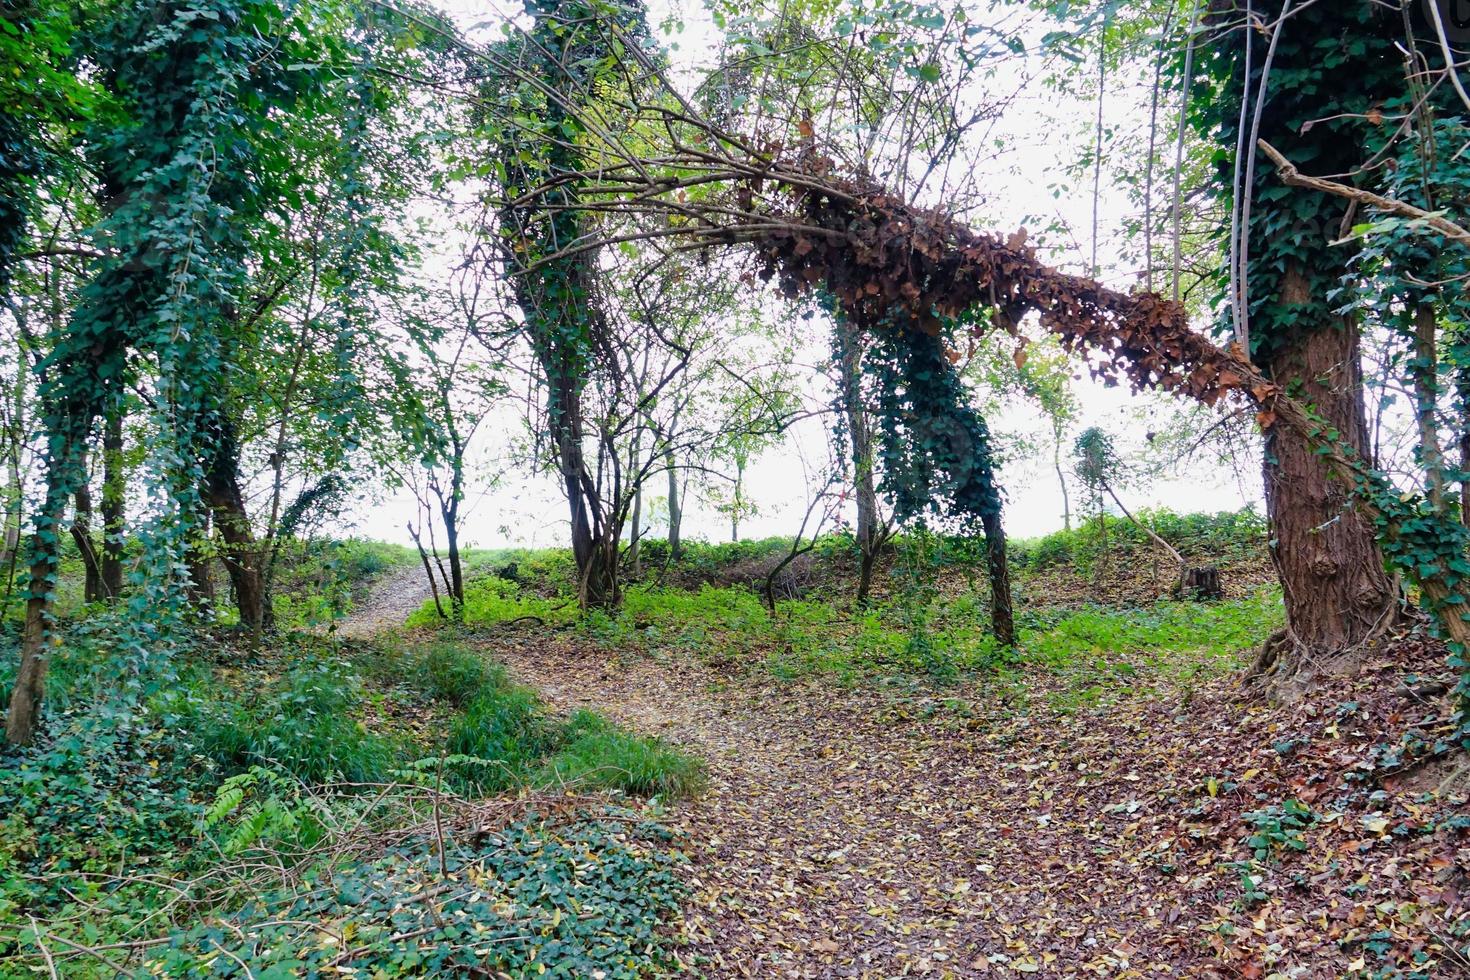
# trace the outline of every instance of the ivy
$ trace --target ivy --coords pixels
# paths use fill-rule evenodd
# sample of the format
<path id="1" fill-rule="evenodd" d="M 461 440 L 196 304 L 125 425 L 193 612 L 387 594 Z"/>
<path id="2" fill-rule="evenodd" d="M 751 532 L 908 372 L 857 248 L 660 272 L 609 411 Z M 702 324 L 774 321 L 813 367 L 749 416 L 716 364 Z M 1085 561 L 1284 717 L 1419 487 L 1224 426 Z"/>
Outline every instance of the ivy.
<path id="1" fill-rule="evenodd" d="M 862 368 L 874 381 L 877 394 L 874 416 L 878 422 L 881 490 L 892 499 L 898 520 L 941 519 L 971 532 L 978 529 L 984 519 L 1000 516 L 1003 496 L 996 483 L 990 433 L 985 422 L 971 404 L 970 395 L 948 355 L 943 337 L 918 328 L 905 314 L 891 315 L 885 325 L 871 331 L 872 343 Z"/>

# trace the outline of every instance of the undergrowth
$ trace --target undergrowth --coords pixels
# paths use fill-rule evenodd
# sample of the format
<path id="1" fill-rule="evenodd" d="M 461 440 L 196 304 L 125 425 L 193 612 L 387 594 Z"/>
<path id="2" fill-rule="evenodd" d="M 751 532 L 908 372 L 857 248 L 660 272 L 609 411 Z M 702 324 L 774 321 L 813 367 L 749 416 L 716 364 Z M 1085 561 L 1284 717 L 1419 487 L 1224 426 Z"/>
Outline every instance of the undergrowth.
<path id="1" fill-rule="evenodd" d="M 448 808 L 478 827 L 483 800 L 564 798 L 564 791 L 611 791 L 637 797 L 674 796 L 694 790 L 702 779 L 698 762 L 657 741 L 637 737 L 588 712 L 559 719 L 471 646 L 447 640 L 414 645 L 345 645 L 299 634 L 271 651 L 200 643 L 186 660 L 134 685 L 135 697 L 117 697 L 117 679 L 127 670 L 101 621 L 72 629 L 56 654 L 44 733 L 35 746 L 0 758 L 0 976 L 45 972 L 49 955 L 68 977 L 114 976 L 119 958 L 133 971 L 164 976 L 290 976 L 348 965 L 368 975 L 423 974 L 474 962 L 517 975 L 547 960 L 576 966 L 569 975 L 654 975 L 669 956 L 665 921 L 678 899 L 657 829 L 637 817 L 608 822 L 596 800 L 551 822 L 530 807 L 492 840 L 471 826 L 428 860 L 426 835 Z M 405 906 L 397 889 L 430 879 L 439 860 L 464 887 L 444 903 Z M 458 922 L 489 907 L 515 914 L 502 928 L 485 922 L 466 931 Z M 405 942 L 401 924 L 416 915 L 422 928 Z"/>
<path id="2" fill-rule="evenodd" d="M 641 584 L 628 586 L 621 612 L 580 615 L 570 597 L 550 598 L 531 593 L 525 586 L 492 576 L 473 581 L 467 591 L 465 625 L 482 628 L 526 621 L 575 632 L 610 648 L 657 656 L 692 655 L 724 667 L 759 666 L 781 677 L 829 676 L 847 682 L 884 674 L 915 674 L 943 682 L 968 674 L 1035 665 L 1064 675 L 1081 687 L 1126 683 L 1142 671 L 1183 682 L 1238 667 L 1241 655 L 1280 627 L 1284 619 L 1278 589 L 1262 585 L 1240 598 L 1209 602 L 1162 600 L 1139 606 L 1113 607 L 1097 604 L 1027 610 L 1019 614 L 1017 649 L 1002 649 L 990 635 L 987 597 L 980 591 L 945 592 L 928 585 L 903 590 L 863 608 L 825 598 L 782 600 L 772 616 L 761 597 L 743 586 L 704 586 L 692 591 Z M 438 621 L 431 607 L 414 613 L 409 625 L 432 625 Z"/>

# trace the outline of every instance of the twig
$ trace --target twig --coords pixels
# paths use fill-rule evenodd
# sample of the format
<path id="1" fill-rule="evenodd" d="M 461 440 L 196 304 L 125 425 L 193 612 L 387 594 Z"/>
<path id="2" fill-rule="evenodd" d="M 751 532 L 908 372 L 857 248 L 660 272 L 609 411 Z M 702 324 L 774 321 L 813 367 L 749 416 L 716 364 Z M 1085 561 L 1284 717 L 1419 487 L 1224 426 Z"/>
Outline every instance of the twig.
<path id="1" fill-rule="evenodd" d="M 59 980 L 59 975 L 53 958 L 43 938 L 43 931 L 33 916 L 28 915 L 36 940 L 37 945 L 45 961 L 50 976 L 55 980 Z"/>
<path id="2" fill-rule="evenodd" d="M 1421 220 L 1450 239 L 1464 245 L 1470 246 L 1470 231 L 1437 213 L 1424 210 L 1411 204 L 1323 178 L 1304 175 L 1271 144 L 1263 139 L 1258 141 L 1258 146 L 1276 166 L 1278 177 L 1288 185 L 1308 188 L 1341 197 L 1384 212 Z"/>

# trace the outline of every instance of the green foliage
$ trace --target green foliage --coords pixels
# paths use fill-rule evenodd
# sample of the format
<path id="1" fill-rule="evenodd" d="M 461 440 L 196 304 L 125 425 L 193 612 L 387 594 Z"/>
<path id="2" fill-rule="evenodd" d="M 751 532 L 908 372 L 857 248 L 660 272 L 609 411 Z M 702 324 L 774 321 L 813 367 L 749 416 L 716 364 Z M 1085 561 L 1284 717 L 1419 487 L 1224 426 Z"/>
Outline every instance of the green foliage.
<path id="1" fill-rule="evenodd" d="M 671 748 L 660 741 L 633 736 L 600 716 L 586 711 L 578 711 L 567 723 L 563 734 L 564 744 L 546 763 L 542 778 L 550 782 L 582 788 L 609 789 L 646 797 L 676 798 L 693 794 L 704 784 L 703 768 L 698 761 Z"/>
<path id="2" fill-rule="evenodd" d="M 673 940 L 665 926 L 685 893 L 663 848 L 668 835 L 646 821 L 600 822 L 592 820 L 556 826 L 529 819 L 488 836 L 483 844 L 451 839 L 447 879 L 437 877 L 437 855 L 420 843 L 394 847 L 386 857 L 334 870 L 311 870 L 298 888 L 283 887 L 254 897 L 219 921 L 208 921 L 174 935 L 167 948 L 151 955 L 150 972 L 173 977 L 279 977 L 322 974 L 346 967 L 371 977 L 472 975 L 634 978 L 666 976 L 675 971 Z M 322 930 L 301 928 L 302 921 L 320 923 Z"/>
<path id="3" fill-rule="evenodd" d="M 1235 512 L 1179 514 L 1166 509 L 1144 509 L 1137 512 L 1138 519 L 1187 557 L 1195 557 L 1212 563 L 1250 558 L 1264 553 L 1267 532 L 1265 517 L 1249 507 Z M 1088 519 L 1071 530 L 1060 530 L 1038 539 L 1010 541 L 1010 558 L 1017 567 L 1037 571 L 1060 565 L 1070 565 L 1082 574 L 1088 574 L 1105 538 L 1111 551 L 1124 555 L 1156 547 L 1139 527 L 1126 519 L 1104 515 Z"/>
<path id="4" fill-rule="evenodd" d="M 56 654 L 55 695 L 45 737 L 31 748 L 0 757 L 0 932 L 23 938 L 0 951 L 0 974 L 43 962 L 26 915 L 35 915 L 52 937 L 90 944 L 167 935 L 158 963 L 168 976 L 222 968 L 216 941 L 238 950 L 257 976 L 344 952 L 317 945 L 314 931 L 280 925 L 321 913 L 338 898 L 345 903 L 322 927 L 353 916 L 365 960 L 429 969 L 483 948 L 484 932 L 447 927 L 416 943 L 397 940 L 396 916 L 430 911 L 393 912 L 343 897 L 370 880 L 405 882 L 430 875 L 434 862 L 413 844 L 384 858 L 377 852 L 324 861 L 321 848 L 352 828 L 381 825 L 379 791 L 322 785 L 337 780 L 443 787 L 452 792 L 559 786 L 669 796 L 698 788 L 700 764 L 658 741 L 638 738 L 586 712 L 561 720 L 472 648 L 444 641 L 409 647 L 370 646 L 345 652 L 326 640 L 298 637 L 284 650 L 251 663 L 247 651 L 224 650 L 227 669 L 199 657 L 178 677 L 132 705 L 109 696 L 121 663 L 115 628 L 74 628 Z M 654 829 L 638 825 L 605 826 L 579 819 L 553 829 L 527 821 L 481 848 L 466 841 L 449 865 L 484 889 L 464 906 L 479 915 L 481 898 L 503 912 L 515 902 L 527 918 L 539 907 L 565 926 L 525 931 L 503 948 L 505 968 L 519 971 L 532 959 L 574 974 L 589 962 L 613 976 L 655 975 L 668 946 L 649 932 L 673 910 L 676 895 Z M 279 865 L 283 871 L 264 888 L 244 883 L 221 889 L 244 869 Z M 387 827 L 429 820 L 421 798 Z M 428 718 L 428 733 L 394 726 L 402 711 Z M 295 884 L 320 875 L 347 890 L 322 892 Z M 123 865 L 141 872 L 123 883 L 110 878 Z M 195 880 L 216 882 L 195 893 Z"/>
<path id="5" fill-rule="evenodd" d="M 343 670 L 343 663 L 329 659 L 293 667 L 279 680 L 262 688 L 253 687 L 221 698 L 210 689 L 216 682 L 214 677 L 198 673 L 175 702 L 164 702 L 189 733 L 198 751 L 228 772 L 265 765 L 301 779 L 317 782 L 339 779 L 355 782 L 379 781 L 387 776 L 396 753 L 390 741 L 369 733 L 355 717 L 363 701 L 361 684 L 356 676 Z"/>
<path id="6" fill-rule="evenodd" d="M 531 616 L 544 623 L 563 623 L 572 621 L 576 616 L 575 601 L 571 599 L 546 598 L 525 592 L 519 584 L 493 575 L 475 579 L 467 583 L 465 589 L 465 603 L 462 622 L 467 625 L 486 625 L 515 621 Z M 431 599 L 407 618 L 406 625 L 413 627 L 440 625 L 442 621 Z"/>
<path id="7" fill-rule="evenodd" d="M 1215 657 L 1232 658 L 1256 643 L 1281 622 L 1280 598 L 1275 589 L 1265 588 L 1244 600 L 1209 603 L 1167 600 L 1142 608 L 1120 609 L 1095 606 L 1072 611 L 1027 614 L 1026 647 L 1031 656 L 1043 662 L 1063 664 L 1081 656 L 1103 652 L 1173 654 L 1199 651 Z"/>
<path id="8" fill-rule="evenodd" d="M 1337 4 L 1298 4 L 1277 42 L 1258 136 L 1282 149 L 1303 171 L 1320 174 L 1352 174 L 1368 157 L 1375 124 L 1366 109 L 1399 98 L 1404 90 L 1403 56 L 1397 47 L 1405 25 L 1399 13 L 1368 2 Z M 1315 190 L 1280 183 L 1269 164 L 1256 169 L 1251 213 L 1248 281 L 1251 353 L 1265 364 L 1278 349 L 1315 330 L 1340 329 L 1336 313 L 1324 299 L 1338 290 L 1352 259 L 1351 249 L 1323 247 L 1337 238 L 1343 215 L 1343 201 Z M 1270 39 L 1255 30 L 1228 30 L 1215 43 L 1199 46 L 1190 105 L 1191 123 L 1216 148 L 1215 197 L 1226 206 L 1235 204 L 1236 146 L 1249 150 L 1240 122 L 1252 123 Z M 1254 14 L 1273 25 L 1282 14 L 1285 0 L 1257 0 Z M 1303 289 L 1282 288 L 1288 274 L 1299 275 Z"/>
<path id="9" fill-rule="evenodd" d="M 303 796 L 301 783 L 275 768 L 253 766 L 244 771 L 228 778 L 218 788 L 214 801 L 204 813 L 204 827 L 226 829 L 219 843 L 223 854 L 232 856 L 263 843 L 299 850 L 311 847 L 323 838 L 325 831 L 320 820 L 323 803 Z"/>
<path id="10" fill-rule="evenodd" d="M 1304 852 L 1307 846 L 1303 834 L 1317 819 L 1316 814 L 1305 804 L 1290 798 L 1282 804 L 1270 806 L 1243 814 L 1242 819 L 1254 829 L 1245 842 L 1252 848 L 1256 861 L 1266 861 L 1285 852 Z"/>
<path id="11" fill-rule="evenodd" d="M 873 334 L 872 344 L 861 365 L 878 390 L 873 412 L 879 428 L 879 470 L 882 490 L 893 502 L 895 517 L 900 521 L 939 517 L 950 518 L 965 530 L 973 530 L 979 520 L 998 517 L 1002 506 L 1000 490 L 996 483 L 988 427 L 973 406 L 963 382 L 947 355 L 943 332 L 930 332 L 896 313 L 891 324 Z"/>

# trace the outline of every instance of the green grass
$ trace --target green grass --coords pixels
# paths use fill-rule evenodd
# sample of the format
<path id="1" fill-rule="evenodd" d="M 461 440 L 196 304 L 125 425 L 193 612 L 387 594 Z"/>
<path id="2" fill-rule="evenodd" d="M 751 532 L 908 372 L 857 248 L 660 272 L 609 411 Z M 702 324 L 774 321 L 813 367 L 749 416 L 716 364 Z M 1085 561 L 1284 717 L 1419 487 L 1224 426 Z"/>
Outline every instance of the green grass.
<path id="1" fill-rule="evenodd" d="M 1107 684 L 1145 669 L 1181 681 L 1238 666 L 1239 653 L 1259 643 L 1283 623 L 1279 591 L 1267 586 L 1245 598 L 1215 602 L 1163 601 L 1131 608 L 1088 606 L 1077 609 L 1021 612 L 1017 651 L 1002 650 L 991 637 L 988 605 L 981 594 L 898 596 L 864 610 L 824 599 L 781 601 L 772 617 L 761 598 L 744 586 L 703 586 L 693 592 L 635 583 L 627 588 L 622 610 L 616 615 L 596 612 L 581 618 L 569 597 L 554 599 L 529 593 L 524 585 L 489 576 L 470 583 L 465 624 L 486 627 L 533 615 L 548 625 L 573 626 L 587 638 L 608 647 L 659 656 L 693 656 L 721 665 L 758 666 L 786 679 L 825 675 L 845 684 L 873 676 L 911 674 L 947 680 L 1023 662 Z M 430 609 L 417 611 L 409 623 L 424 625 L 440 622 Z"/>
<path id="2" fill-rule="evenodd" d="M 216 763 L 223 772 L 231 773 L 262 765 L 309 782 L 325 782 L 336 778 L 354 782 L 384 781 L 409 748 L 397 740 L 369 733 L 356 716 L 364 698 L 357 677 L 329 658 L 291 668 L 280 680 L 263 686 L 249 685 L 237 693 L 222 697 L 211 689 L 215 680 L 205 672 L 195 671 L 181 698 L 168 702 L 190 734 L 195 750 Z"/>
<path id="3" fill-rule="evenodd" d="M 704 784 L 703 768 L 698 761 L 673 749 L 661 741 L 633 736 L 595 713 L 580 711 L 569 720 L 563 732 L 565 742 L 557 753 L 548 760 L 540 776 L 541 783 L 616 790 L 640 796 L 669 798 L 689 795 Z"/>

